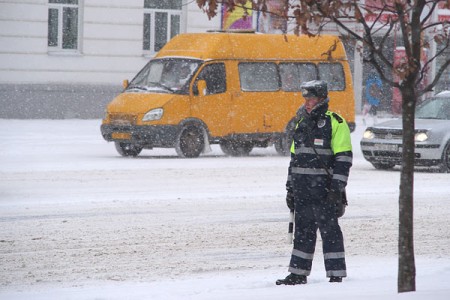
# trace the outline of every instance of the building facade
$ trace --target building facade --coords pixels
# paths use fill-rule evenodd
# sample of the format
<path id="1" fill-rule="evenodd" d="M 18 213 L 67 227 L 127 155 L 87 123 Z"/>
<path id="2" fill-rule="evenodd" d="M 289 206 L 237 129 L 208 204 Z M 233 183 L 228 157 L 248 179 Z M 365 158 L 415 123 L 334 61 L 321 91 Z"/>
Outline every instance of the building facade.
<path id="1" fill-rule="evenodd" d="M 273 14 L 262 14 L 242 9 L 229 10 L 221 5 L 218 17 L 210 19 L 198 8 L 196 1 L 186 0 L 0 0 L 0 118 L 101 118 L 106 104 L 122 90 L 122 81 L 133 77 L 162 47 L 171 37 L 184 32 L 202 32 L 220 29 L 252 29 L 264 33 L 290 33 L 294 25 Z M 365 102 L 365 83 L 374 72 L 371 66 L 362 64 L 360 51 L 354 51 L 356 44 L 351 41 L 345 41 L 346 49 L 354 77 L 356 111 L 360 112 Z M 389 112 L 394 111 L 395 96 L 391 88 L 383 83 L 380 109 Z M 282 12 L 284 0 L 267 0 L 269 11 Z M 450 89 L 450 71 L 447 70 L 435 90 Z M 394 37 L 390 37 L 388 50 L 394 58 L 397 44 Z M 437 17 L 450 19 L 450 10 L 440 9 Z M 325 28 L 325 33 L 340 34 L 337 28 L 329 24 Z M 436 62 L 440 65 L 445 56 Z"/>
<path id="2" fill-rule="evenodd" d="M 123 79 L 131 79 L 170 38 L 181 32 L 203 32 L 207 30 L 220 28 L 221 17 L 210 20 L 198 7 L 194 1 L 178 0 L 12 0 L 0 0 L 0 118 L 101 118 L 107 103 L 121 90 Z"/>

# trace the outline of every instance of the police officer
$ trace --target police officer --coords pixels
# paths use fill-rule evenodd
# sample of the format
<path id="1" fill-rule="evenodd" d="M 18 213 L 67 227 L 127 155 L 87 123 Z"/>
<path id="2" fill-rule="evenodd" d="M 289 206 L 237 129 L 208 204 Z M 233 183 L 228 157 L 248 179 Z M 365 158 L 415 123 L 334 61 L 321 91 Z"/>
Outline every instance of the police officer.
<path id="1" fill-rule="evenodd" d="M 305 103 L 298 111 L 298 121 L 293 137 L 291 149 L 291 159 L 288 171 L 288 179 L 286 184 L 287 192 L 286 202 L 290 210 L 295 212 L 295 227 L 294 244 L 289 267 L 290 274 L 284 279 L 277 280 L 276 285 L 286 285 L 307 284 L 307 275 L 310 275 L 315 247 L 318 228 L 322 237 L 326 274 L 330 282 L 342 282 L 342 278 L 346 276 L 346 268 L 343 235 L 338 222 L 338 215 L 344 213 L 338 211 L 344 194 L 349 174 L 349 170 L 352 165 L 352 150 L 349 127 L 344 119 L 339 115 L 328 110 L 328 90 L 326 81 L 314 80 L 302 84 L 301 88 Z"/>

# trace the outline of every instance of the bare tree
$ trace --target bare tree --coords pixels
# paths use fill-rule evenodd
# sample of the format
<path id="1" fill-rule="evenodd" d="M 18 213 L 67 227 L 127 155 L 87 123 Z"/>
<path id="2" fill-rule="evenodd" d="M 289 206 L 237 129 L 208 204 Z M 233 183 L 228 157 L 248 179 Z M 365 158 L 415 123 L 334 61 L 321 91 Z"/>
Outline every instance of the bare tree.
<path id="1" fill-rule="evenodd" d="M 415 259 L 414 254 L 413 211 L 415 112 L 416 105 L 421 96 L 433 90 L 439 79 L 450 63 L 450 58 L 443 56 L 450 47 L 449 21 L 436 19 L 438 7 L 450 9 L 450 0 L 368 0 L 364 1 L 352 0 L 335 1 L 323 0 L 279 0 L 285 3 L 285 14 L 281 16 L 294 23 L 294 34 L 320 35 L 327 26 L 336 26 L 343 36 L 351 37 L 361 44 L 365 50 L 363 60 L 375 68 L 384 82 L 399 90 L 402 98 L 402 121 L 403 131 L 402 164 L 400 180 L 399 210 L 398 273 L 398 292 L 415 291 Z M 238 6 L 244 7 L 248 0 L 197 0 L 199 7 L 204 10 L 209 17 L 214 17 L 220 4 L 226 4 L 228 9 L 232 10 Z M 395 63 L 393 58 L 389 58 L 383 50 L 388 40 L 397 30 L 406 53 L 400 63 Z M 252 0 L 252 9 L 267 14 L 275 13 L 268 10 L 267 0 Z M 445 58 L 428 83 L 424 80 L 431 67 L 439 57 Z M 440 44 L 440 51 L 431 51 L 432 55 L 423 60 L 423 51 L 430 48 L 433 42 Z"/>

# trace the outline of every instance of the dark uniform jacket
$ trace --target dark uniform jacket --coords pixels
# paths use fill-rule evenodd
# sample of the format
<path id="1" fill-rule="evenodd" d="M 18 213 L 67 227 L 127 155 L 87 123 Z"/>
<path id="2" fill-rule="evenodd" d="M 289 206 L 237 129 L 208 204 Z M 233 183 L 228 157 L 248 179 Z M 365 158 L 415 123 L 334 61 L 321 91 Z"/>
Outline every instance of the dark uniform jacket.
<path id="1" fill-rule="evenodd" d="M 309 115 L 303 105 L 298 112 L 298 121 L 293 138 L 291 149 L 291 159 L 288 172 L 288 179 L 286 185 L 287 190 L 295 195 L 295 200 L 297 204 L 318 204 L 322 201 L 326 201 L 329 190 L 337 192 L 344 190 L 346 185 L 349 174 L 349 170 L 352 165 L 352 150 L 349 127 L 343 118 L 337 114 L 328 110 L 328 98 L 315 107 Z"/>

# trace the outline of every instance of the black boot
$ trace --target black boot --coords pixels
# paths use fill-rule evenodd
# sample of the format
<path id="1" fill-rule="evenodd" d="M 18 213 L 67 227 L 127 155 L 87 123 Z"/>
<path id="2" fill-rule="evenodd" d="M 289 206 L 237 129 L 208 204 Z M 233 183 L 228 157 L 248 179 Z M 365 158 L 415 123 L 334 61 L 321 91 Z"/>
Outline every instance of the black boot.
<path id="1" fill-rule="evenodd" d="M 334 282 L 338 283 L 342 282 L 342 277 L 336 276 L 331 276 L 329 280 L 329 282 L 335 283 Z"/>
<path id="2" fill-rule="evenodd" d="M 289 285 L 306 284 L 307 282 L 307 277 L 303 275 L 299 275 L 291 273 L 292 274 L 288 275 L 285 279 L 280 279 L 276 281 L 276 285 Z"/>

